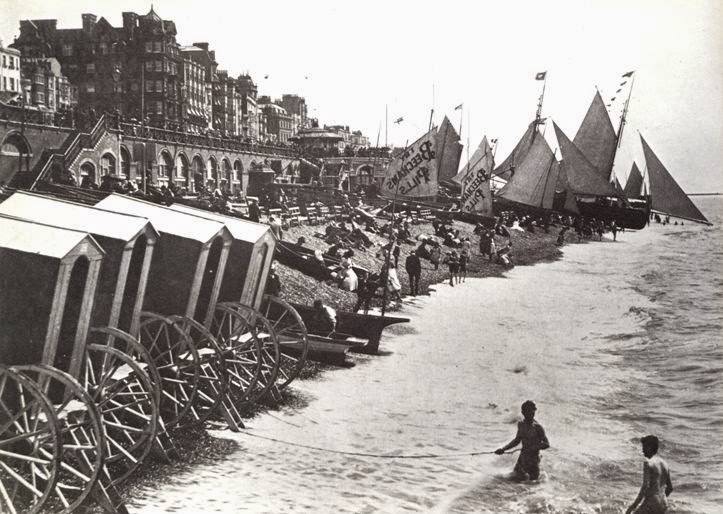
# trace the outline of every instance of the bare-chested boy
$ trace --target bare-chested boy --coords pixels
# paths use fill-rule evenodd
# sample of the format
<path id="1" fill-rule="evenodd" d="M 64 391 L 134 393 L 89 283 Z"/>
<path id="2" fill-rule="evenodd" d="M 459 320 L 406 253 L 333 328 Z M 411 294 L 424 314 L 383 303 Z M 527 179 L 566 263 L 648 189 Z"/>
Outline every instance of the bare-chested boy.
<path id="1" fill-rule="evenodd" d="M 540 451 L 549 448 L 549 442 L 542 426 L 534 419 L 536 411 L 536 405 L 529 400 L 522 403 L 521 410 L 525 420 L 518 422 L 518 427 L 517 434 L 511 442 L 495 451 L 496 454 L 501 455 L 506 451 L 522 443 L 520 455 L 514 469 L 517 480 L 538 480 L 540 473 Z"/>

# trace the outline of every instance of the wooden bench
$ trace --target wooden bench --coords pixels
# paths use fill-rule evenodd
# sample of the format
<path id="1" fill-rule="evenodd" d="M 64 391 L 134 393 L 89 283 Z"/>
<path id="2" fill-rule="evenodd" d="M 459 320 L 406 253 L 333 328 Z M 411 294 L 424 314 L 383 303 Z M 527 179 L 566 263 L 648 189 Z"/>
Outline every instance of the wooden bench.
<path id="1" fill-rule="evenodd" d="M 329 207 L 325 206 L 321 206 L 319 207 L 318 208 L 318 213 L 320 221 L 327 221 L 331 216 L 330 212 Z"/>
<path id="2" fill-rule="evenodd" d="M 332 213 L 333 218 L 337 221 L 341 221 L 343 218 L 343 210 L 342 206 L 338 205 L 334 205 L 332 208 Z"/>
<path id="3" fill-rule="evenodd" d="M 419 214 L 419 218 L 420 220 L 429 221 L 434 220 L 436 216 L 431 213 L 431 210 L 427 209 L 420 209 Z"/>
<path id="4" fill-rule="evenodd" d="M 284 213 L 284 217 L 288 220 L 289 226 L 294 227 L 292 226 L 297 226 L 301 224 L 301 215 L 299 207 L 289 207 L 287 213 Z"/>
<path id="5" fill-rule="evenodd" d="M 274 209 L 269 209 L 269 217 L 273 216 L 274 217 L 279 220 L 282 220 L 282 211 L 279 207 Z"/>

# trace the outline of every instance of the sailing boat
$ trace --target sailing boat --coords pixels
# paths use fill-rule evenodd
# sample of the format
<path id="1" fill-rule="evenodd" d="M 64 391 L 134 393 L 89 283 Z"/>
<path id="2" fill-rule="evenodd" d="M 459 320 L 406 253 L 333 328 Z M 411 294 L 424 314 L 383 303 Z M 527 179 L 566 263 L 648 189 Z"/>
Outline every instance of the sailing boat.
<path id="1" fill-rule="evenodd" d="M 577 206 L 581 214 L 607 220 L 615 220 L 618 226 L 633 229 L 641 229 L 646 226 L 648 217 L 647 205 L 628 201 L 624 191 L 613 172 L 617 151 L 620 146 L 632 91 L 632 84 L 624 106 L 617 135 L 599 91 L 596 92 L 581 125 L 571 142 L 556 125 L 556 131 L 563 158 L 568 160 L 564 170 L 571 187 L 567 192 L 576 195 Z M 585 183 L 583 189 L 579 189 L 581 182 Z M 607 187 L 599 182 L 599 181 L 606 181 Z"/>
<path id="2" fill-rule="evenodd" d="M 628 176 L 624 190 L 625 196 L 629 199 L 637 199 L 640 197 L 641 191 L 643 184 L 643 178 L 636 163 L 633 162 L 631 170 Z"/>
<path id="3" fill-rule="evenodd" d="M 530 147 L 519 164 L 515 168 L 514 173 L 496 195 L 498 202 L 502 205 L 509 205 L 533 211 L 551 211 L 555 202 L 555 191 L 560 171 L 560 165 L 544 137 L 534 137 Z"/>
<path id="4" fill-rule="evenodd" d="M 653 210 L 678 218 L 711 225 L 711 224 L 690 199 L 671 175 L 641 135 L 640 136 L 648 172 L 648 179 L 650 186 L 650 202 Z"/>
<path id="5" fill-rule="evenodd" d="M 418 200 L 425 198 L 432 199 L 438 194 L 437 128 L 433 128 L 410 145 L 406 147 L 404 153 L 389 163 L 382 187 L 382 194 L 390 198 L 409 199 Z"/>
<path id="6" fill-rule="evenodd" d="M 456 175 L 458 170 L 463 148 L 460 139 L 461 138 L 446 115 L 437 132 L 436 138 L 437 144 L 437 163 L 439 182 L 442 183 L 448 182 Z"/>
<path id="7" fill-rule="evenodd" d="M 462 171 L 454 178 L 461 184 L 462 192 L 460 199 L 460 213 L 454 218 L 475 223 L 487 221 L 481 218 L 493 218 L 493 209 L 492 194 L 490 188 L 490 180 L 494 165 L 493 153 L 485 135 L 479 146 Z"/>

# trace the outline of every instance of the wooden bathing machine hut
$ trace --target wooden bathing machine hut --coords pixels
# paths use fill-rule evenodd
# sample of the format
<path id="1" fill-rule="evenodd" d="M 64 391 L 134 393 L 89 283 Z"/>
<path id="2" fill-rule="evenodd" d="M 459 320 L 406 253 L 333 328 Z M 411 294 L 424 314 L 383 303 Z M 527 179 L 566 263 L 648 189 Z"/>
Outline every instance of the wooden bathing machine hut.
<path id="1" fill-rule="evenodd" d="M 222 302 L 238 302 L 256 309 L 260 307 L 270 266 L 273 260 L 276 241 L 269 227 L 265 225 L 191 207 L 180 204 L 175 204 L 170 207 L 177 211 L 212 220 L 225 224 L 233 238 L 228 261 L 224 275 L 218 300 Z"/>
<path id="2" fill-rule="evenodd" d="M 126 196 L 112 194 L 96 204 L 98 208 L 147 218 L 161 235 L 160 241 L 153 253 L 144 310 L 167 315 L 184 315 L 208 326 L 211 320 L 220 289 L 232 240 L 231 234 L 223 223 L 176 211 L 167 207 Z"/>
<path id="3" fill-rule="evenodd" d="M 68 372 L 77 378 L 81 368 L 98 278 L 104 254 L 102 248 L 89 234 L 0 215 L 0 319 L 0 362 L 7 364 L 46 364 Z"/>
<path id="4" fill-rule="evenodd" d="M 140 312 L 142 308 L 151 261 L 158 234 L 148 220 L 144 218 L 105 210 L 36 194 L 18 191 L 0 205 L 0 213 L 39 223 L 50 224 L 89 233 L 100 245 L 106 253 L 101 269 L 91 323 L 93 327 L 107 327 L 118 328 L 129 333 L 137 333 Z"/>

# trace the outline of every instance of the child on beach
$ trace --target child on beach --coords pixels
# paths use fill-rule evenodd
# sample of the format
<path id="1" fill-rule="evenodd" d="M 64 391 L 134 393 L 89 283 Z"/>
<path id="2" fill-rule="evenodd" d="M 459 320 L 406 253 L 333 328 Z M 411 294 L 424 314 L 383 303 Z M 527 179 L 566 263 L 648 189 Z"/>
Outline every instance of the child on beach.
<path id="1" fill-rule="evenodd" d="M 456 250 L 452 250 L 445 259 L 445 263 L 449 266 L 450 280 L 450 286 L 454 287 L 454 282 L 459 270 L 459 259 Z"/>
<path id="2" fill-rule="evenodd" d="M 666 462 L 657 455 L 660 440 L 655 436 L 649 435 L 641 438 L 642 451 L 646 459 L 643 465 L 643 483 L 639 493 L 632 505 L 626 510 L 626 514 L 664 514 L 668 508 L 667 498 L 673 490 L 669 469 Z"/>
<path id="3" fill-rule="evenodd" d="M 514 474 L 516 479 L 521 481 L 528 480 L 538 480 L 540 473 L 540 451 L 549 448 L 550 445 L 543 428 L 534 418 L 536 411 L 536 406 L 534 402 L 527 400 L 521 405 L 521 411 L 524 417 L 523 421 L 519 422 L 516 436 L 511 442 L 495 451 L 495 454 L 502 455 L 506 451 L 522 443 L 522 448 L 517 462 L 514 469 Z"/>

